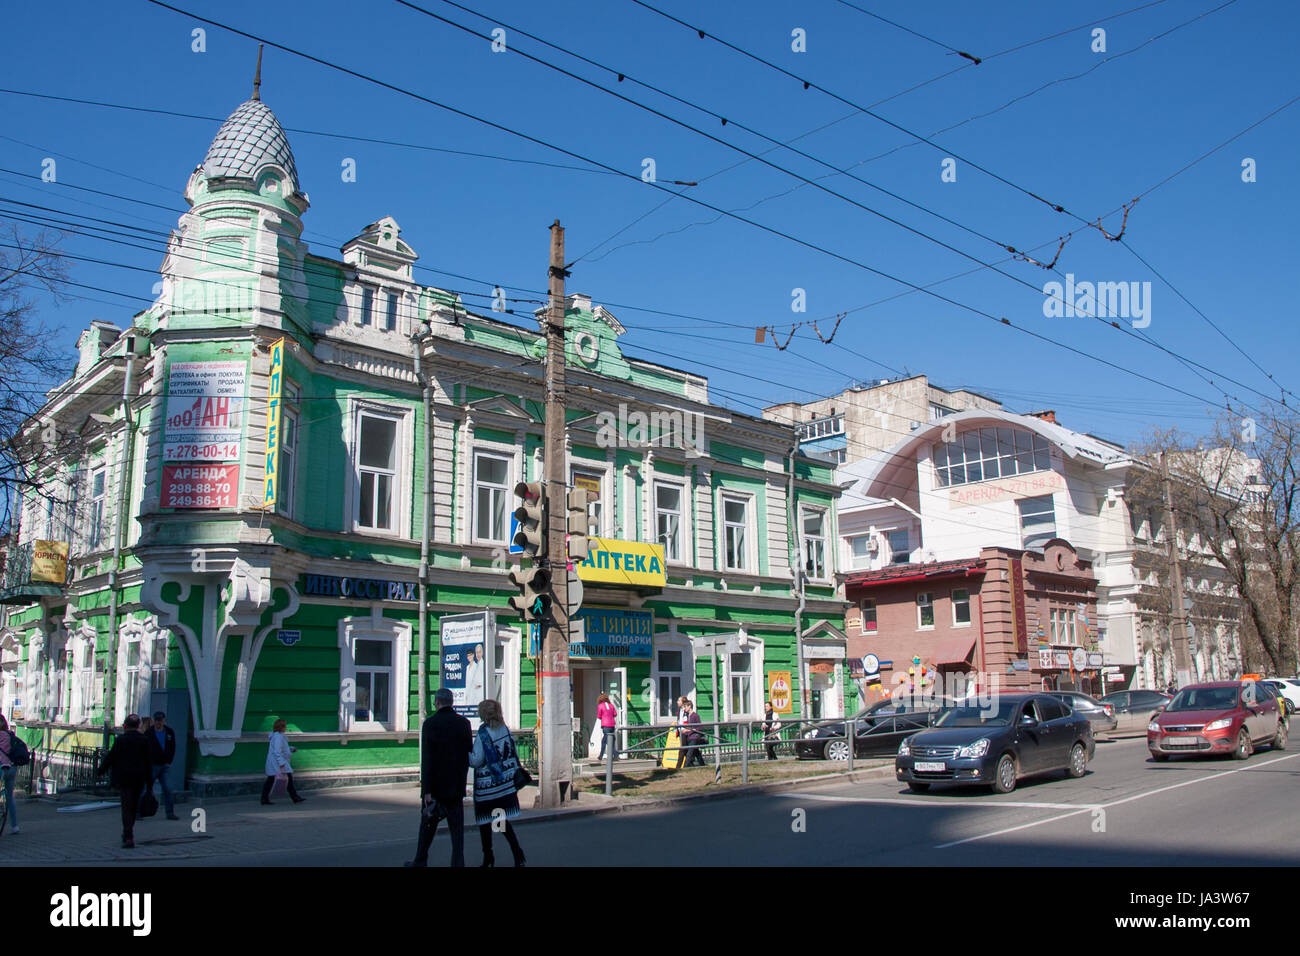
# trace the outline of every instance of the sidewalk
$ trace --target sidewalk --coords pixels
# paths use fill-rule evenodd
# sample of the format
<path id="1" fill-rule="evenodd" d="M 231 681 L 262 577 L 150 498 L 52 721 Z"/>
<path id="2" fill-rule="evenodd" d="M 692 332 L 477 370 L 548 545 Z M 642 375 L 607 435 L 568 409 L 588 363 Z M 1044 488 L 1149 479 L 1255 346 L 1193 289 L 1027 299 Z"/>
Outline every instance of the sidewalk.
<path id="1" fill-rule="evenodd" d="M 413 854 L 418 824 L 418 791 L 410 784 L 304 791 L 307 801 L 296 805 L 283 798 L 271 806 L 261 806 L 257 796 L 210 798 L 175 805 L 179 821 L 168 821 L 162 813 L 135 823 L 135 850 L 120 848 L 121 820 L 119 806 L 73 813 L 56 810 L 105 799 L 89 795 L 82 800 L 64 794 L 61 798 L 18 799 L 21 833 L 0 835 L 0 863 L 11 865 L 110 865 L 128 862 L 161 865 L 182 860 L 201 862 L 204 857 L 248 856 L 250 865 L 277 865 L 277 856 L 292 852 L 371 846 L 391 847 L 394 866 Z M 884 764 L 847 773 L 806 776 L 789 775 L 771 782 L 741 786 L 708 787 L 685 794 L 607 797 L 602 793 L 583 791 L 562 810 L 532 809 L 537 793 L 536 786 L 521 791 L 519 825 L 605 812 L 636 812 L 692 800 L 729 798 L 813 783 L 841 782 L 889 771 Z M 467 831 L 472 824 L 472 801 L 466 801 Z"/>

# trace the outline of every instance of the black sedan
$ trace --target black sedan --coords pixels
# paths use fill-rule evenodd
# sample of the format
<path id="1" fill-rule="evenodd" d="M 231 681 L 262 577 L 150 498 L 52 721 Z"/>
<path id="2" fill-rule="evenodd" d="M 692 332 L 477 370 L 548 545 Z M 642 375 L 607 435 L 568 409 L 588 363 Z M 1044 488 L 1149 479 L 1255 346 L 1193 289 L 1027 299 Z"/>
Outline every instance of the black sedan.
<path id="1" fill-rule="evenodd" d="M 1049 691 L 1050 695 L 1062 700 L 1072 711 L 1087 717 L 1091 723 L 1094 731 L 1114 731 L 1118 724 L 1113 705 L 1104 703 L 1089 695 L 1079 691 Z"/>
<path id="2" fill-rule="evenodd" d="M 1116 714 L 1140 713 L 1147 714 L 1157 711 L 1161 707 L 1167 705 L 1172 698 L 1169 694 L 1151 690 L 1122 690 L 1107 694 L 1099 699 L 1100 703 L 1113 705 Z"/>
<path id="3" fill-rule="evenodd" d="M 880 701 L 855 715 L 854 748 L 856 757 L 889 756 L 895 754 L 901 741 L 906 737 L 932 725 L 938 714 L 952 705 L 952 701 L 945 698 L 919 696 L 892 698 Z M 809 728 L 795 744 L 796 756 L 801 759 L 826 759 L 844 761 L 848 760 L 847 722 L 837 721 Z"/>
<path id="4" fill-rule="evenodd" d="M 1045 694 L 1007 694 L 986 705 L 962 704 L 942 712 L 932 727 L 902 741 L 896 759 L 896 778 L 915 792 L 926 792 L 933 783 L 990 785 L 996 793 L 1011 793 L 1020 778 L 1064 769 L 1070 777 L 1082 777 L 1096 749 L 1089 720 L 1082 715 L 1074 714 L 1059 700 Z"/>

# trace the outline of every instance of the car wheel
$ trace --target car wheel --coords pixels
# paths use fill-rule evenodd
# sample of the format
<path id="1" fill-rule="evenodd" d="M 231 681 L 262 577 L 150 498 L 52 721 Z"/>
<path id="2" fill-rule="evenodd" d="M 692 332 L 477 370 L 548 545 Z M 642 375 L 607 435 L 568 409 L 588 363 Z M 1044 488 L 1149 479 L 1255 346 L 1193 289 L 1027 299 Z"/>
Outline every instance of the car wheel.
<path id="1" fill-rule="evenodd" d="M 1239 733 L 1237 740 L 1237 745 L 1233 752 L 1233 758 L 1237 760 L 1245 760 L 1252 754 L 1252 743 L 1248 730 L 1243 727 Z"/>
<path id="2" fill-rule="evenodd" d="M 908 785 L 910 791 L 914 793 L 927 793 L 930 789 L 930 783 L 909 782 Z"/>
<path id="3" fill-rule="evenodd" d="M 1074 778 L 1080 778 L 1085 775 L 1087 764 L 1087 751 L 1082 743 L 1076 743 L 1071 750 L 1070 761 L 1067 770 L 1068 776 Z"/>
<path id="4" fill-rule="evenodd" d="M 1151 755 L 1153 761 L 1158 762 L 1163 762 L 1167 761 L 1169 755 L 1161 753 L 1156 753 L 1152 752 Z"/>
<path id="5" fill-rule="evenodd" d="M 1017 772 L 1015 758 L 1010 754 L 1003 754 L 997 765 L 993 787 L 994 792 L 1004 794 L 1012 792 L 1015 788 L 1017 780 Z"/>
<path id="6" fill-rule="evenodd" d="M 824 754 L 827 759 L 835 761 L 847 761 L 849 753 L 848 742 L 844 740 L 834 740 L 827 743 L 824 750 Z"/>
<path id="7" fill-rule="evenodd" d="M 1280 720 L 1278 726 L 1277 732 L 1271 743 L 1271 749 L 1281 751 L 1286 749 L 1288 741 L 1288 733 L 1286 721 Z"/>

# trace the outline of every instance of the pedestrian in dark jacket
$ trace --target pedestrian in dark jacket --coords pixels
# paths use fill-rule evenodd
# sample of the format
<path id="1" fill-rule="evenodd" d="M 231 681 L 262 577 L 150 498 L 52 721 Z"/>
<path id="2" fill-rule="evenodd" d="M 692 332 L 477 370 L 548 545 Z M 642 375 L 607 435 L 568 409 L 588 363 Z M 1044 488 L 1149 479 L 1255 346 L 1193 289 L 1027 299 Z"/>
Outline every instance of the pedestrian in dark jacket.
<path id="1" fill-rule="evenodd" d="M 475 768 L 474 791 L 475 820 L 479 825 L 484 867 L 495 867 L 492 840 L 493 828 L 501 821 L 505 838 L 511 850 L 516 868 L 525 866 L 525 857 L 510 820 L 520 813 L 515 777 L 519 764 L 515 742 L 504 720 L 499 702 L 490 698 L 479 703 L 478 714 L 481 721 L 468 762 Z"/>
<path id="2" fill-rule="evenodd" d="M 174 729 L 166 725 L 166 716 L 164 712 L 158 711 L 153 714 L 153 725 L 151 730 L 145 734 L 150 746 L 151 776 L 146 792 L 152 793 L 155 780 L 161 783 L 167 820 L 179 819 L 174 811 L 174 797 L 169 778 L 170 764 L 174 761 L 176 750 L 176 741 Z"/>
<path id="3" fill-rule="evenodd" d="M 110 784 L 119 790 L 123 825 L 122 846 L 126 848 L 134 848 L 133 829 L 141 796 L 151 777 L 151 769 L 149 741 L 139 733 L 140 719 L 139 715 L 131 714 L 124 721 L 122 734 L 117 737 L 112 747 L 97 770 L 99 777 L 111 770 Z"/>
<path id="4" fill-rule="evenodd" d="M 695 764 L 706 766 L 700 751 L 700 746 L 705 740 L 704 735 L 693 728 L 701 724 L 701 719 L 689 699 L 683 698 L 684 702 L 680 720 L 683 725 L 682 742 L 685 746 L 682 751 L 682 759 L 678 766 L 689 767 Z"/>
<path id="5" fill-rule="evenodd" d="M 447 819 L 451 840 L 451 867 L 464 867 L 464 805 L 470 751 L 473 745 L 470 722 L 452 709 L 452 691 L 441 687 L 434 694 L 435 712 L 425 720 L 421 730 L 421 784 L 422 810 L 415 858 L 405 864 L 414 867 L 427 867 L 430 848 L 440 820 Z"/>

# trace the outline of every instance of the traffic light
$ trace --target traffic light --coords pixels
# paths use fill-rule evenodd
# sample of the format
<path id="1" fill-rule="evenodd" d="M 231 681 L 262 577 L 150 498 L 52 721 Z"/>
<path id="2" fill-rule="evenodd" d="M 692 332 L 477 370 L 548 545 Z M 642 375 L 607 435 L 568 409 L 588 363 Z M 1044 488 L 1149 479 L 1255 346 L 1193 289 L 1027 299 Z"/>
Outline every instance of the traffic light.
<path id="1" fill-rule="evenodd" d="M 521 593 L 509 599 L 510 607 L 521 614 L 525 621 L 543 622 L 548 619 L 551 607 L 551 597 L 550 593 L 551 577 L 549 570 L 543 567 L 536 566 L 529 568 L 514 568 L 509 575 L 510 582 L 518 587 Z"/>
<path id="2" fill-rule="evenodd" d="M 567 552 L 569 559 L 577 561 L 585 560 L 589 553 L 588 533 L 590 520 L 588 510 L 588 491 L 583 488 L 574 488 L 567 493 Z"/>
<path id="3" fill-rule="evenodd" d="M 515 488 L 515 495 L 522 500 L 513 513 L 519 525 L 512 543 L 534 558 L 546 557 L 547 543 L 544 488 L 541 482 L 519 482 Z"/>

